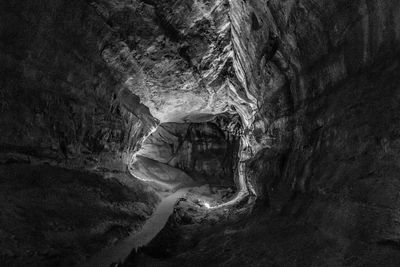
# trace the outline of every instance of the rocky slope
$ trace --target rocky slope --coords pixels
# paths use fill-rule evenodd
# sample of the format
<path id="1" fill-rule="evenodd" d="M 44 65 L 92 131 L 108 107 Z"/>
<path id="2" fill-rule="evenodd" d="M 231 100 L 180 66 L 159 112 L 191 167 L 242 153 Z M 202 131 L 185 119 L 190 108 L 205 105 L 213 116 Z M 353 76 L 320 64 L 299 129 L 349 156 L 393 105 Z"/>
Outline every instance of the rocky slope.
<path id="1" fill-rule="evenodd" d="M 131 182 L 131 186 L 127 186 L 119 182 L 124 179 L 115 174 L 107 179 L 98 174 L 83 171 L 63 169 L 64 168 L 42 165 L 16 164 L 0 165 L 0 208 L 0 262 L 2 266 L 74 266 L 106 246 L 111 245 L 128 234 L 132 230 L 139 228 L 152 212 L 153 204 L 159 200 L 147 191 L 145 187 Z"/>

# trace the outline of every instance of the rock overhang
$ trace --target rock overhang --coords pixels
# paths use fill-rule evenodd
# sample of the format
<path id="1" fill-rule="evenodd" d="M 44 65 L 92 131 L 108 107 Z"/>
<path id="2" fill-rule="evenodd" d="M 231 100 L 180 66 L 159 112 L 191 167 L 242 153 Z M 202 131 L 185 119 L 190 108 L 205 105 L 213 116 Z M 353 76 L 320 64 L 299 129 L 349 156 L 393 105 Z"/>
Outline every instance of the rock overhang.
<path id="1" fill-rule="evenodd" d="M 218 114 L 226 112 L 235 112 L 240 113 L 243 121 L 251 121 L 255 107 L 251 99 L 244 89 L 236 74 L 235 67 L 235 57 L 231 37 L 229 1 L 224 0 L 206 2 L 198 1 L 179 3 L 182 1 L 168 1 L 137 3 L 132 8 L 139 16 L 134 22 L 144 29 L 135 31 L 125 39 L 113 45 L 105 46 L 102 53 L 103 57 L 109 65 L 125 73 L 125 81 L 124 86 L 140 99 L 140 104 L 149 108 L 151 114 L 161 122 L 181 122 L 186 115 L 199 113 Z M 175 10 L 170 6 L 179 6 L 179 10 Z M 188 14 L 183 17 L 176 14 Z M 101 10 L 101 5 L 96 7 Z"/>

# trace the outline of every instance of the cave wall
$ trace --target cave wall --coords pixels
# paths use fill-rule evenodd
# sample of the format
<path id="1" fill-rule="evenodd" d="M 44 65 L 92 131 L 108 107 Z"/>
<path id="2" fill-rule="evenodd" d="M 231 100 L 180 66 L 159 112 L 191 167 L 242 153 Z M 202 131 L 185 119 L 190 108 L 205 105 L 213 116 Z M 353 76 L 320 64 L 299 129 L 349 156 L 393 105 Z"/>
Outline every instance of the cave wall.
<path id="1" fill-rule="evenodd" d="M 210 117 L 209 121 L 201 122 L 173 123 L 162 123 L 153 134 L 149 136 L 143 144 L 137 154 L 139 156 L 149 158 L 164 164 L 177 168 L 186 172 L 194 181 L 219 185 L 234 185 L 234 176 L 237 170 L 240 136 L 242 132 L 242 125 L 239 115 L 219 114 L 220 115 Z"/>
<path id="2" fill-rule="evenodd" d="M 83 168 L 106 168 L 118 170 L 124 170 L 124 151 L 132 149 L 136 142 L 147 128 L 146 123 L 120 103 L 119 94 L 126 76 L 132 68 L 119 69 L 108 62 L 101 52 L 102 48 L 110 43 L 110 34 L 118 35 L 113 41 L 121 45 L 121 33 L 116 32 L 98 12 L 90 1 L 63 1 L 7 1 L 1 4 L 1 75 L 2 79 L 1 98 L 2 115 L 0 121 L 1 136 L 0 141 L 2 149 L 1 157 L 3 162 L 49 162 Z M 119 27 L 122 33 L 132 21 L 127 21 Z M 117 13 L 117 7 L 109 5 L 109 12 Z"/>
<path id="3" fill-rule="evenodd" d="M 398 223 L 398 159 L 399 71 L 400 5 L 398 1 L 314 1 L 310 0 L 294 1 L 273 1 L 230 1 L 231 7 L 232 35 L 235 52 L 235 68 L 238 76 L 247 91 L 257 99 L 258 112 L 255 118 L 251 139 L 254 156 L 247 164 L 247 175 L 256 189 L 260 200 L 272 209 L 311 222 L 328 233 L 375 242 L 386 240 L 397 242 L 399 232 Z"/>
<path id="4" fill-rule="evenodd" d="M 43 1 L 32 3 L 10 1 L 2 3 L 1 56 L 4 63 L 1 67 L 2 87 L 0 130 L 1 162 L 14 162 L 49 163 L 68 167 L 105 171 L 124 171 L 131 156 L 144 136 L 161 121 L 175 120 L 182 122 L 182 116 L 191 113 L 207 112 L 213 114 L 228 111 L 240 112 L 245 123 L 254 111 L 236 77 L 233 68 L 231 37 L 228 9 L 229 5 L 227 0 L 209 1 L 108 1 L 104 0 L 76 2 L 56 1 Z"/>
<path id="5" fill-rule="evenodd" d="M 0 266 L 72 266 L 106 246 L 127 235 L 146 220 L 159 198 L 145 186 L 126 174 L 126 162 L 138 142 L 157 122 L 150 114 L 148 109 L 123 85 L 128 75 L 135 72 L 134 66 L 118 56 L 129 46 L 123 40 L 125 31 L 129 31 L 129 25 L 136 23 L 138 15 L 119 22 L 114 19 L 106 19 L 96 6 L 102 1 L 41 0 L 37 1 L 0 1 L 0 187 L 2 202 L 0 218 Z M 135 12 L 134 6 L 121 2 L 107 2 L 103 11 L 110 15 Z M 104 53 L 104 47 L 122 48 L 116 53 Z"/>
<path id="6" fill-rule="evenodd" d="M 225 132 L 219 128 L 216 124 L 210 123 L 205 123 L 201 124 L 190 124 L 184 138 L 183 143 L 170 163 L 185 171 L 193 177 L 203 179 L 208 182 L 213 184 L 234 185 L 234 176 L 237 169 L 239 144 L 239 137 L 229 132 Z"/>

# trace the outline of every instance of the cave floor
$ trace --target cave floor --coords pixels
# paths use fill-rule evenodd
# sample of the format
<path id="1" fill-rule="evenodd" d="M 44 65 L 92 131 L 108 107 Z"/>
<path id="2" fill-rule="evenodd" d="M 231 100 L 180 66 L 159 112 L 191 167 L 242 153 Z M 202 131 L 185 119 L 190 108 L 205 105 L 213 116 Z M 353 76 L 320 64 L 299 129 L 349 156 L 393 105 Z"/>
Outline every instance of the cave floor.
<path id="1" fill-rule="evenodd" d="M 201 266 L 343 266 L 400 266 L 400 257 L 397 246 L 358 242 L 352 242 L 348 239 L 337 238 L 338 236 L 323 232 L 310 223 L 302 222 L 294 223 L 292 218 L 286 216 L 266 214 L 261 211 L 256 211 L 249 217 L 235 222 L 211 225 L 201 224 L 180 226 L 174 233 L 178 233 L 179 238 L 173 237 L 162 240 L 175 250 L 168 255 L 154 254 L 155 247 L 143 250 L 132 256 L 123 266 L 128 267 L 139 266 L 144 267 Z"/>

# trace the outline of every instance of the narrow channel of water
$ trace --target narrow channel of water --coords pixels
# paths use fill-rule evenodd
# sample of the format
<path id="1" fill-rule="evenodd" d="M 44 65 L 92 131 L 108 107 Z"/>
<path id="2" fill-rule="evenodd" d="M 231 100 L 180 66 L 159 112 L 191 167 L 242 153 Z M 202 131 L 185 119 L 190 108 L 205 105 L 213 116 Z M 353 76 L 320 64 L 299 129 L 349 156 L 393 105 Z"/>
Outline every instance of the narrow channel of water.
<path id="1" fill-rule="evenodd" d="M 119 262 L 124 262 L 132 251 L 148 244 L 164 227 L 169 217 L 173 212 L 176 202 L 188 192 L 189 188 L 183 188 L 163 199 L 156 208 L 154 212 L 139 231 L 130 235 L 113 246 L 105 249 L 101 251 L 86 262 L 82 267 L 109 267 L 112 263 Z"/>

